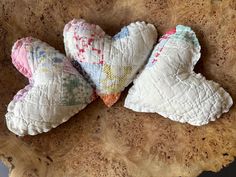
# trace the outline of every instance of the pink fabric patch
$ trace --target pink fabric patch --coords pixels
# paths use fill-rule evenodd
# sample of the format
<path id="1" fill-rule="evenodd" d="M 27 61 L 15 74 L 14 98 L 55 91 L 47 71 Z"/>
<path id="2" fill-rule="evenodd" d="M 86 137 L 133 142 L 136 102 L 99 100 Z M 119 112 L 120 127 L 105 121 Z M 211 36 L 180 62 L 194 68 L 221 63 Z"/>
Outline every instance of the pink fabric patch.
<path id="1" fill-rule="evenodd" d="M 164 34 L 169 35 L 176 33 L 176 28 L 175 28 L 171 30 L 170 30 Z"/>
<path id="2" fill-rule="evenodd" d="M 173 29 L 165 33 L 159 40 L 160 43 L 162 41 L 165 40 L 167 41 L 168 37 L 169 39 L 171 35 L 176 33 L 176 28 Z M 161 48 L 157 48 L 157 50 L 154 56 L 156 57 L 152 60 L 152 64 L 156 63 L 158 61 L 158 57 L 160 54 L 160 53 L 164 47 L 165 44 L 162 44 Z"/>
<path id="3" fill-rule="evenodd" d="M 74 19 L 65 26 L 64 31 L 69 31 L 70 27 L 71 28 L 74 30 L 73 36 L 73 40 L 75 40 L 77 44 L 76 45 L 75 45 L 78 50 L 77 51 L 78 60 L 81 62 L 87 62 L 87 59 L 86 52 L 92 51 L 92 55 L 98 56 L 96 57 L 99 58 L 95 61 L 91 61 L 92 64 L 100 64 L 104 63 L 104 60 L 103 47 L 97 48 L 94 46 L 93 45 L 93 41 L 97 38 L 103 38 L 105 35 L 105 33 L 101 28 L 94 24 L 90 24 L 86 22 L 83 20 L 78 20 Z M 82 31 L 87 31 L 86 34 L 87 35 L 80 35 L 76 33 L 77 28 L 78 28 Z M 80 45 L 78 45 L 79 42 Z"/>
<path id="4" fill-rule="evenodd" d="M 32 75 L 32 73 L 28 63 L 28 52 L 26 48 L 26 44 L 31 42 L 31 38 L 25 38 L 21 40 L 18 40 L 14 45 L 12 49 L 12 55 L 11 53 L 12 61 L 12 62 L 14 65 L 22 74 L 28 78 L 30 78 Z"/>
<path id="5" fill-rule="evenodd" d="M 19 101 L 24 99 L 24 98 L 27 94 L 29 90 L 33 87 L 33 83 L 31 83 L 24 88 L 17 92 L 18 93 L 14 96 L 13 100 L 15 100 Z"/>

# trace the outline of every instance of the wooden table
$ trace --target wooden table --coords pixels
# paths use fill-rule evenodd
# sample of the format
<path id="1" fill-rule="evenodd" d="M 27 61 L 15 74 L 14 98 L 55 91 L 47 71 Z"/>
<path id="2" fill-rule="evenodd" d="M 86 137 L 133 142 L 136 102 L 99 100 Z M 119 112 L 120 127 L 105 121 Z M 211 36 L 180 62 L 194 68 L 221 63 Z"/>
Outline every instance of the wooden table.
<path id="1" fill-rule="evenodd" d="M 197 64 L 196 71 L 221 84 L 235 99 L 236 93 L 236 0 L 230 0 L 128 0 L 83 0 L 79 1 L 73 0 L 0 0 L 0 8 L 0 119 L 0 159 L 11 168 L 10 177 L 23 177 L 27 176 L 40 177 L 119 177 L 194 177 L 198 175 L 204 170 L 218 171 L 225 165 L 231 162 L 236 154 L 236 107 L 232 108 L 229 113 L 225 114 L 218 120 L 206 126 L 196 127 L 171 121 L 156 114 L 135 113 L 123 107 L 124 99 L 127 91 L 123 93 L 122 99 L 110 109 L 105 107 L 100 100 L 94 102 L 67 122 L 47 133 L 35 136 L 18 137 L 7 130 L 4 119 L 7 105 L 18 90 L 24 87 L 27 81 L 13 66 L 10 60 L 11 45 L 19 38 L 31 35 L 42 40 L 59 49 L 63 52 L 63 40 L 62 33 L 65 23 L 74 18 L 84 18 L 90 22 L 99 24 L 108 34 L 113 35 L 123 26 L 137 20 L 142 20 L 155 24 L 161 34 L 178 24 L 190 25 L 196 32 L 202 47 L 202 54 L 201 61 Z"/>

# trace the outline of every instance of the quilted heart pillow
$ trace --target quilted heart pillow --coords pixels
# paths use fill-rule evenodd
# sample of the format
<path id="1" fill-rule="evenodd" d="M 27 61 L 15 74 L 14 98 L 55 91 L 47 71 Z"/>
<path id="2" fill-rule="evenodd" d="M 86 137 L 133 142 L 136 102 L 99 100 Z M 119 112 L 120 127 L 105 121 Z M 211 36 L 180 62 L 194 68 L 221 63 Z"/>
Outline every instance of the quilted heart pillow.
<path id="1" fill-rule="evenodd" d="M 67 58 L 52 47 L 40 40 L 29 37 L 17 41 L 12 48 L 12 61 L 16 68 L 25 76 L 29 79 L 29 84 L 23 89 L 18 92 L 8 106 L 6 117 L 6 121 L 8 129 L 17 135 L 22 136 L 27 134 L 31 135 L 35 135 L 39 133 L 46 132 L 64 122 L 68 120 L 72 116 L 81 110 L 94 99 L 94 93 L 92 87 L 83 78 L 72 65 L 68 58 Z"/>
<path id="2" fill-rule="evenodd" d="M 125 107 L 129 108 L 135 111 L 144 112 L 155 112 L 172 120 L 184 123 L 186 122 L 190 124 L 198 126 L 206 124 L 210 121 L 214 121 L 217 117 L 218 119 L 222 113 L 228 112 L 233 102 L 229 94 L 215 82 L 206 80 L 205 77 L 200 74 L 196 74 L 193 69 L 200 57 L 200 46 L 195 34 L 189 27 L 178 25 L 175 29 L 171 30 L 162 37 L 150 56 L 148 63 L 143 71 L 134 82 L 134 84 L 131 88 L 125 101 Z"/>
<path id="3" fill-rule="evenodd" d="M 96 89 L 97 94 L 101 97 L 106 105 L 110 107 L 119 99 L 121 93 L 133 80 L 138 71 L 143 67 L 152 49 L 157 37 L 157 31 L 153 25 L 142 22 L 131 23 L 131 24 L 123 28 L 119 33 L 112 37 L 108 35 L 97 25 L 88 23 L 84 20 L 73 20 L 66 25 L 64 29 L 64 43 L 67 56 L 73 60 L 75 65 L 80 68 L 83 74 L 91 83 Z"/>

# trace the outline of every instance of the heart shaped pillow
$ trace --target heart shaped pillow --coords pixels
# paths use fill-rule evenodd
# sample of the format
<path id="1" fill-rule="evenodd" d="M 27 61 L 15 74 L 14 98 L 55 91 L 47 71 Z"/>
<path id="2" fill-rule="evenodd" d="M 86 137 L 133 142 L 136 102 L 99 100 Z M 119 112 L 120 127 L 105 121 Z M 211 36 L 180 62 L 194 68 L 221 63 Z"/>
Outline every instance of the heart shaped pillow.
<path id="1" fill-rule="evenodd" d="M 153 25 L 142 22 L 131 23 L 130 25 L 122 28 L 121 32 L 112 37 L 108 35 L 97 25 L 88 23 L 84 20 L 73 20 L 66 25 L 64 29 L 64 41 L 66 53 L 74 62 L 74 65 L 80 68 L 84 75 L 96 89 L 97 94 L 101 97 L 106 105 L 110 107 L 119 99 L 120 94 L 133 80 L 138 71 L 143 67 L 152 49 L 157 37 L 157 31 Z"/>
<path id="2" fill-rule="evenodd" d="M 35 135 L 39 133 L 46 132 L 64 122 L 68 120 L 72 116 L 81 110 L 94 99 L 94 92 L 91 86 L 83 78 L 64 55 L 40 40 L 29 37 L 18 40 L 14 45 L 12 49 L 12 61 L 16 68 L 25 76 L 29 79 L 29 84 L 23 89 L 18 92 L 8 106 L 6 117 L 6 122 L 9 130 L 18 135 L 22 136 L 27 134 L 31 135 Z"/>
<path id="3" fill-rule="evenodd" d="M 134 84 L 131 88 L 125 101 L 125 107 L 129 108 L 135 111 L 144 112 L 155 112 L 172 120 L 184 123 L 186 122 L 190 124 L 198 126 L 206 124 L 210 121 L 214 121 L 217 117 L 218 119 L 222 113 L 228 112 L 233 102 L 229 94 L 215 82 L 206 80 L 205 77 L 200 74 L 196 74 L 193 69 L 200 57 L 200 46 L 195 34 L 189 27 L 178 25 L 175 29 L 170 31 L 163 36 L 153 51 L 148 63 L 143 71 L 134 82 Z"/>

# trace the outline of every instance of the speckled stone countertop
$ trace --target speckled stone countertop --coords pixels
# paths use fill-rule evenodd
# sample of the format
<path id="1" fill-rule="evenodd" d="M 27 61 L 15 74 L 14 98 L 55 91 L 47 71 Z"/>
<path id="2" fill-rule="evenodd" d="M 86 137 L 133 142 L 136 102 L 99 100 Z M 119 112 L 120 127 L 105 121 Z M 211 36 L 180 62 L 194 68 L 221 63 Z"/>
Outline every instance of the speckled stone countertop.
<path id="1" fill-rule="evenodd" d="M 12 169 L 10 177 L 36 176 L 45 177 L 123 177 L 194 177 L 198 175 L 204 170 L 218 171 L 225 165 L 231 162 L 236 154 L 236 109 L 234 105 L 230 111 L 217 121 L 201 127 L 196 127 L 171 121 L 156 114 L 135 113 L 123 107 L 124 98 L 127 92 L 123 92 L 123 98 L 111 108 L 106 108 L 100 100 L 94 102 L 67 122 L 47 133 L 31 137 L 27 136 L 23 138 L 18 137 L 8 131 L 5 124 L 4 117 L 7 105 L 17 91 L 26 85 L 27 81 L 13 66 L 10 59 L 11 45 L 19 38 L 27 36 L 33 36 L 46 42 L 63 52 L 63 42 L 62 33 L 65 23 L 74 18 L 84 18 L 90 22 L 100 25 L 108 34 L 113 35 L 124 25 L 137 20 L 142 20 L 155 24 L 160 34 L 178 24 L 189 25 L 195 30 L 202 47 L 202 56 L 200 61 L 197 65 L 196 71 L 221 84 L 235 99 L 236 93 L 236 0 L 230 0 L 118 0 L 40 0 L 0 0 L 0 7 L 0 148 L 0 158 Z"/>

